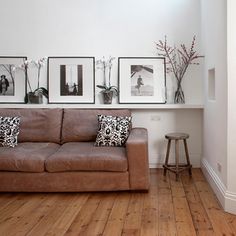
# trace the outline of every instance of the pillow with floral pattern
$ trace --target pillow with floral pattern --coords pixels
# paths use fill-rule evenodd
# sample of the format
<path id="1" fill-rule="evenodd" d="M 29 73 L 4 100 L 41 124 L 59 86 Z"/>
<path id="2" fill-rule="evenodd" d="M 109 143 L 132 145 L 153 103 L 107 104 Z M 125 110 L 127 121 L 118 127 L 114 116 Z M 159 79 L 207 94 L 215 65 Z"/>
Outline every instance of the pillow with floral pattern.
<path id="1" fill-rule="evenodd" d="M 124 116 L 116 116 L 98 115 L 98 130 L 96 139 L 95 144 L 95 146 L 124 146 L 128 137 L 130 132 L 131 126 L 132 117 Z"/>
<path id="2" fill-rule="evenodd" d="M 14 147 L 18 144 L 17 139 L 19 133 L 20 117 L 1 117 L 0 115 L 0 146 L 9 147 Z"/>

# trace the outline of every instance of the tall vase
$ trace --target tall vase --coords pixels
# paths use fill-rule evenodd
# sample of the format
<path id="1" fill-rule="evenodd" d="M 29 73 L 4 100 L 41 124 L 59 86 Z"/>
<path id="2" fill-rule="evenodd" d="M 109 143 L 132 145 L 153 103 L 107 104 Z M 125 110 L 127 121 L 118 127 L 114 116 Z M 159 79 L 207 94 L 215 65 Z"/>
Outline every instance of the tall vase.
<path id="1" fill-rule="evenodd" d="M 183 90 L 180 82 L 178 82 L 177 87 L 177 89 L 175 93 L 174 99 L 174 103 L 177 104 L 183 104 L 185 103 L 185 99 Z"/>

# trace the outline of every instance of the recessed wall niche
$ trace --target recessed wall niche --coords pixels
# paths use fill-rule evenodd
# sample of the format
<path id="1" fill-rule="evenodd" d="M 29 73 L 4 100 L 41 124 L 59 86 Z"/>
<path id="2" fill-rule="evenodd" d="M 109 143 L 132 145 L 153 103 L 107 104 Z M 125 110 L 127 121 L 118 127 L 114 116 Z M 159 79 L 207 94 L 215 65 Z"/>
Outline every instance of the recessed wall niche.
<path id="1" fill-rule="evenodd" d="M 212 68 L 208 70 L 208 100 L 214 101 L 215 99 L 215 68 Z"/>

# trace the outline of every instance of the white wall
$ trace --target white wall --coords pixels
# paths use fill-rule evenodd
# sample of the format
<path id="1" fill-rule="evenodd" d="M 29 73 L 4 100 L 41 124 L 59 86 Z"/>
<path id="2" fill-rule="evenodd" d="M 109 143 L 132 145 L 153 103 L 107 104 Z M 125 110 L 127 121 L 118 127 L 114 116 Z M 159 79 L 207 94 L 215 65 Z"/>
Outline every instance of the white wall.
<path id="1" fill-rule="evenodd" d="M 235 159 L 236 151 L 236 112 L 236 95 L 235 91 L 236 85 L 236 72 L 235 68 L 236 64 L 236 31 L 235 27 L 236 17 L 236 1 L 232 0 L 228 0 L 227 3 L 227 37 L 227 45 L 228 49 L 227 51 L 228 73 L 228 158 L 227 156 L 228 162 L 228 174 L 227 172 L 228 181 L 227 186 L 229 191 L 236 194 L 236 183 L 235 185 L 236 173 L 235 169 L 236 163 L 236 157 Z M 236 208 L 235 211 L 236 213 Z"/>
<path id="2" fill-rule="evenodd" d="M 184 110 L 146 110 L 145 112 L 141 110 L 133 110 L 133 120 L 134 126 L 139 126 L 148 128 L 149 138 L 149 161 L 151 167 L 156 167 L 156 163 L 163 163 L 165 158 L 166 150 L 167 143 L 164 137 L 166 133 L 175 132 L 186 132 L 190 134 L 190 138 L 188 141 L 188 146 L 190 154 L 190 160 L 194 167 L 199 167 L 202 154 L 202 112 L 199 110 L 189 109 Z M 180 148 L 180 153 L 181 159 L 185 161 L 184 150 L 182 142 Z M 170 156 L 170 162 L 174 160 L 174 143 L 173 141 Z M 158 120 L 155 120 L 156 116 Z M 153 116 L 154 120 L 152 120 Z"/>
<path id="3" fill-rule="evenodd" d="M 32 59 L 36 59 L 43 56 L 95 56 L 97 60 L 103 56 L 157 56 L 154 42 L 167 36 L 171 44 L 185 43 L 190 45 L 194 33 L 197 37 L 197 47 L 200 51 L 200 1 L 188 0 L 116 0 L 44 0 L 37 1 L 27 0 L 7 0 L 1 1 L 0 14 L 0 51 L 2 55 L 25 55 Z M 179 111 L 171 110 L 141 110 L 133 112 L 135 125 L 149 128 L 150 144 L 150 160 L 154 165 L 159 157 L 163 158 L 165 151 L 165 146 L 163 137 L 166 132 L 173 131 L 184 131 L 190 133 L 190 151 L 193 163 L 199 163 L 201 154 L 202 119 L 200 110 Z M 187 103 L 202 104 L 202 66 L 193 67 L 187 73 L 183 83 Z M 172 90 L 175 85 L 173 78 L 167 77 L 168 91 Z M 113 68 L 113 85 L 117 84 L 117 61 Z M 150 120 L 153 114 L 160 116 L 160 120 L 156 123 Z M 101 73 L 96 71 L 96 84 L 101 83 Z M 46 86 L 46 71 L 43 72 L 42 85 Z M 96 90 L 96 103 L 99 103 L 98 94 L 100 90 Z"/>
<path id="4" fill-rule="evenodd" d="M 226 39 L 227 41 L 226 20 L 226 0 L 201 0 L 202 18 L 202 45 L 204 45 L 205 64 L 204 73 L 204 121 L 203 158 L 206 159 L 209 164 L 213 169 L 224 184 L 225 186 L 227 183 L 227 48 Z M 215 101 L 211 101 L 208 97 L 208 70 L 214 68 L 215 68 Z M 221 164 L 221 171 L 218 170 L 217 163 Z"/>

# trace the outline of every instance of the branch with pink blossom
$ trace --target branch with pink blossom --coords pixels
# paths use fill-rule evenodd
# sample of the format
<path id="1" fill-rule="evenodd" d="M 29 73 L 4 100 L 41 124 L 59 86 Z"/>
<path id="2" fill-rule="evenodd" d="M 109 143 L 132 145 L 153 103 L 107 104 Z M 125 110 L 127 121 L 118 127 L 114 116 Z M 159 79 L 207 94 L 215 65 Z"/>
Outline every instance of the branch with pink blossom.
<path id="1" fill-rule="evenodd" d="M 195 46 L 196 36 L 193 36 L 193 37 L 190 48 L 188 49 L 185 44 L 181 44 L 179 48 L 175 46 L 169 46 L 167 43 L 167 38 L 165 35 L 165 39 L 164 41 L 160 40 L 156 44 L 156 48 L 158 51 L 158 55 L 166 58 L 166 72 L 169 73 L 173 73 L 177 81 L 177 90 L 175 94 L 175 103 L 185 103 L 184 95 L 182 90 L 181 83 L 185 74 L 187 70 L 190 65 L 199 65 L 199 62 L 195 61 L 198 59 L 204 57 L 204 56 L 198 54 L 196 50 L 195 51 Z"/>

